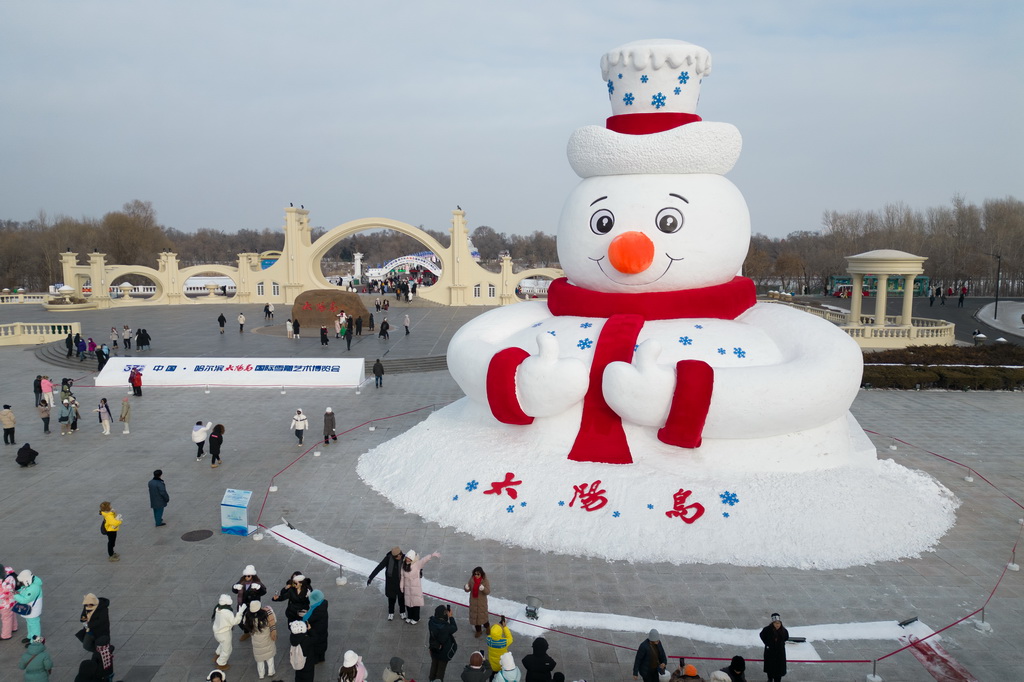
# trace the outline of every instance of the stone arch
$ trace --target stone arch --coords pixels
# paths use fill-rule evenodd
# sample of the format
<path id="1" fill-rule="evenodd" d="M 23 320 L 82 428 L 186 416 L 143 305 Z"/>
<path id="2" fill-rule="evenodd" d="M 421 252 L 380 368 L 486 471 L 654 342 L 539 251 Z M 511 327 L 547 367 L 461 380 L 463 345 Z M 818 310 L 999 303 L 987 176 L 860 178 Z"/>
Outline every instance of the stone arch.
<path id="1" fill-rule="evenodd" d="M 123 265 L 105 266 L 104 271 L 109 286 L 120 280 L 129 279 L 132 274 L 141 275 L 153 282 L 156 288 L 154 295 L 149 298 L 150 302 L 162 301 L 168 292 L 165 288 L 163 273 L 155 269 L 144 266 Z M 126 305 L 139 303 L 128 298 L 111 299 L 115 305 Z M 94 285 L 93 293 L 97 292 Z"/>
<path id="2" fill-rule="evenodd" d="M 394 259 L 386 263 L 382 267 L 386 272 L 400 265 L 413 265 L 422 266 L 436 276 L 441 276 L 442 268 L 423 257 L 406 255 Z"/>
<path id="3" fill-rule="evenodd" d="M 178 279 L 180 292 L 184 297 L 185 289 L 185 284 L 190 277 L 211 273 L 229 277 L 235 282 L 236 290 L 239 288 L 239 270 L 237 267 L 212 264 L 204 264 L 180 269 L 178 273 Z M 225 303 L 223 296 L 219 298 L 211 296 L 207 297 L 187 298 L 190 302 L 199 304 L 206 303 Z"/>
<path id="4" fill-rule="evenodd" d="M 531 268 L 514 273 L 515 280 L 512 287 L 518 287 L 523 280 L 534 278 L 542 278 L 554 280 L 564 276 L 564 272 L 555 268 Z"/>

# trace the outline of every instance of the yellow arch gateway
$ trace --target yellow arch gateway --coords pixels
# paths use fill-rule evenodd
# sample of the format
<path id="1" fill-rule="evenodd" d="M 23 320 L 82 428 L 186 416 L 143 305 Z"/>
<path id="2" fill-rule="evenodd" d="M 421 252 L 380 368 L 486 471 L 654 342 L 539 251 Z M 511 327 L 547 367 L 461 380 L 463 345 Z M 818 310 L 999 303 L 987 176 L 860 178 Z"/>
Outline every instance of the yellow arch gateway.
<path id="1" fill-rule="evenodd" d="M 189 277 L 203 273 L 217 273 L 233 278 L 237 289 L 235 300 L 239 303 L 268 303 L 290 305 L 304 290 L 333 288 L 320 271 L 320 262 L 329 250 L 343 239 L 361 231 L 376 229 L 389 229 L 414 238 L 437 256 L 441 264 L 441 274 L 434 285 L 417 289 L 417 296 L 429 301 L 452 306 L 482 306 L 505 305 L 516 302 L 515 288 L 523 278 L 538 275 L 554 279 L 563 275 L 560 270 L 549 268 L 534 269 L 513 274 L 511 258 L 503 255 L 498 273 L 490 272 L 480 267 L 470 254 L 465 214 L 462 210 L 452 210 L 450 246 L 445 247 L 423 230 L 405 223 L 385 218 L 365 218 L 347 222 L 330 230 L 314 243 L 307 209 L 290 207 L 285 209 L 285 244 L 277 261 L 265 269 L 261 269 L 261 255 L 256 253 L 239 253 L 237 266 L 201 265 L 180 269 L 176 253 L 160 253 L 157 270 L 141 266 L 108 265 L 102 253 L 88 253 L 89 264 L 78 265 L 78 253 L 61 253 L 64 282 L 75 289 L 77 296 L 83 297 L 82 288 L 86 281 L 99 282 L 100 287 L 93 287 L 90 303 L 93 307 L 107 308 L 113 305 L 175 304 L 218 302 L 213 296 L 191 299 L 185 296 L 184 284 Z M 157 294 L 148 299 L 122 299 L 117 302 L 109 295 L 108 288 L 116 279 L 129 277 L 133 273 L 143 275 L 156 283 Z M 361 261 L 361 254 L 356 254 L 357 269 Z"/>

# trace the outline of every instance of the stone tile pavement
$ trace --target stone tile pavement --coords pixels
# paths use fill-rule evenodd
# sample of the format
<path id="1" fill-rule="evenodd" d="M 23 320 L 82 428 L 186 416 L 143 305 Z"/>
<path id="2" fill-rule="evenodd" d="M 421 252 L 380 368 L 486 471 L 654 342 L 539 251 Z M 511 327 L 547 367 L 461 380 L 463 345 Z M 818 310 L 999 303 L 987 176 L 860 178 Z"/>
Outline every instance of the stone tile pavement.
<path id="1" fill-rule="evenodd" d="M 101 436 L 98 424 L 86 418 L 78 435 L 46 437 L 31 407 L 31 382 L 37 373 L 63 376 L 65 371 L 38 363 L 30 347 L 0 348 L 0 400 L 11 403 L 18 417 L 17 440 L 31 442 L 41 453 L 38 467 L 22 471 L 13 464 L 13 447 L 0 476 L 0 561 L 19 569 L 31 568 L 45 580 L 43 630 L 55 662 L 54 681 L 71 681 L 84 654 L 75 636 L 82 595 L 89 591 L 110 598 L 118 680 L 199 681 L 214 667 L 210 614 L 219 594 L 227 591 L 250 562 L 274 590 L 295 569 L 307 573 L 330 601 L 332 644 L 316 680 L 335 680 L 342 653 L 350 647 L 363 655 L 373 681 L 392 655 L 405 657 L 412 678 L 427 679 L 426 624 L 386 623 L 384 596 L 355 574 L 344 587 L 334 586 L 335 569 L 268 538 L 260 542 L 219 534 L 200 542 L 183 542 L 187 531 L 219 528 L 219 501 L 226 487 L 252 489 L 258 509 L 272 475 L 302 454 L 287 426 L 296 406 L 317 418 L 328 404 L 338 413 L 339 430 L 420 407 L 425 410 L 353 430 L 314 458 L 312 451 L 280 476 L 262 517 L 272 526 L 283 516 L 316 539 L 366 557 L 379 557 L 394 544 L 444 556 L 426 567 L 427 578 L 459 586 L 475 564 L 486 567 L 496 595 L 518 601 L 535 594 L 550 608 L 610 613 L 749 630 L 761 627 L 774 609 L 782 612 L 790 630 L 812 624 L 900 620 L 915 615 L 932 628 L 943 627 L 980 607 L 989 596 L 1021 531 L 1022 510 L 1005 496 L 1024 501 L 1019 451 L 1022 394 L 862 391 L 853 408 L 856 416 L 875 436 L 880 455 L 932 473 L 964 500 L 955 527 L 930 554 L 902 561 L 830 571 L 705 565 L 635 564 L 545 554 L 477 539 L 403 513 L 361 483 L 354 471 L 358 455 L 408 428 L 462 394 L 446 372 L 387 375 L 382 390 L 277 389 L 149 389 L 133 403 L 132 435 Z M 216 333 L 218 306 L 96 311 L 74 315 L 95 336 L 116 323 L 147 327 L 155 337 L 153 354 L 306 357 L 343 354 L 343 344 L 321 348 L 316 337 L 295 342 L 271 333 Z M 982 681 L 1023 678 L 1024 589 L 1021 573 L 1006 573 L 985 613 L 994 631 L 981 634 L 968 621 L 944 632 L 941 644 Z M 628 680 L 634 648 L 645 636 L 635 632 L 575 631 L 600 643 L 552 632 L 550 651 L 569 680 Z M 400 327 L 389 345 L 366 336 L 352 350 L 362 356 L 413 357 L 441 354 L 460 323 L 481 311 L 412 306 L 413 333 L 405 338 Z M 223 467 L 196 462 L 188 433 L 199 418 L 226 424 Z M 894 641 L 816 642 L 814 649 L 822 659 L 875 659 L 898 647 Z M 666 637 L 669 653 L 691 657 L 760 656 L 755 636 L 746 648 Z M 862 680 L 870 664 L 791 664 L 788 680 Z M 98 504 L 106 498 L 127 519 L 118 539 L 119 564 L 106 561 L 105 539 L 96 531 Z M 145 486 L 154 468 L 163 468 L 171 498 L 164 527 L 154 529 Z M 891 682 L 933 679 L 906 651 L 879 663 L 878 673 Z M 249 645 L 236 642 L 230 681 L 257 679 Z M 117 390 L 92 388 L 85 366 L 76 390 L 85 408 L 104 397 L 119 403 Z M 460 650 L 446 677 L 454 681 L 475 643 L 458 608 Z M 19 644 L 0 642 L 0 679 L 16 679 Z M 4 306 L 0 314 L 9 321 L 47 319 L 52 315 L 30 306 Z M 975 467 L 974 483 L 964 482 L 965 470 L 924 452 L 920 447 Z M 282 638 L 277 679 L 292 679 Z M 242 307 L 253 326 L 262 325 L 262 305 Z M 517 659 L 529 651 L 529 636 L 521 636 L 512 647 Z M 889 450 L 890 434 L 915 445 Z M 722 663 L 694 661 L 705 676 Z M 416 475 L 416 453 L 410 451 L 408 475 Z M 751 680 L 760 679 L 759 665 L 751 662 Z M 223 308 L 230 320 L 238 305 Z"/>

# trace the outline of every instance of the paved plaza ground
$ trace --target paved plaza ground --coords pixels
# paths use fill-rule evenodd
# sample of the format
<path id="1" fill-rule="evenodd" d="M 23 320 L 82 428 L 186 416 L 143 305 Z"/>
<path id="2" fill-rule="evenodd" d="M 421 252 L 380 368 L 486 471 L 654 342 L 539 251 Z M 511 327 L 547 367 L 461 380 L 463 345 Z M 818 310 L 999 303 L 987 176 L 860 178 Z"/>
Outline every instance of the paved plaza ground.
<path id="1" fill-rule="evenodd" d="M 1024 679 L 1024 575 L 1003 571 L 1020 533 L 1024 490 L 1020 454 L 1022 393 L 861 391 L 852 410 L 885 457 L 932 474 L 962 499 L 956 525 L 933 551 L 919 558 L 829 571 L 711 565 L 633 564 L 547 554 L 480 540 L 402 512 L 364 485 L 354 473 L 358 456 L 463 395 L 447 372 L 388 373 L 380 390 L 288 389 L 284 395 L 277 389 L 145 388 L 143 398 L 133 398 L 132 434 L 104 436 L 89 412 L 74 437 L 44 436 L 32 405 L 31 381 L 38 374 L 74 377 L 81 405 L 90 410 L 101 396 L 118 405 L 125 390 L 91 388 L 94 361 L 66 370 L 38 360 L 32 346 L 0 347 L 0 396 L 18 415 L 17 438 L 41 452 L 37 468 L 18 469 L 8 445 L 0 479 L 0 563 L 31 569 L 44 580 L 43 631 L 55 663 L 52 680 L 70 682 L 85 654 L 75 636 L 84 593 L 109 597 L 118 680 L 201 681 L 214 666 L 210 613 L 250 562 L 274 593 L 293 570 L 302 570 L 328 597 L 331 619 L 330 649 L 315 679 L 333 681 L 346 648 L 362 654 L 373 682 L 393 655 L 403 657 L 411 679 L 427 680 L 426 617 L 437 604 L 429 599 L 419 625 L 385 621 L 386 602 L 377 586 L 365 587 L 365 576 L 347 572 L 348 585 L 335 586 L 336 569 L 269 537 L 261 541 L 219 534 L 219 502 L 226 487 L 253 490 L 257 512 L 273 476 L 303 453 L 287 427 L 296 407 L 310 414 L 315 433 L 326 405 L 338 413 L 338 431 L 356 427 L 334 445 L 316 448 L 278 477 L 261 519 L 270 527 L 283 517 L 317 540 L 377 560 L 392 546 L 443 554 L 425 568 L 426 579 L 461 587 L 473 566 L 485 566 L 495 596 L 521 603 L 531 594 L 542 598 L 545 608 L 603 613 L 672 622 L 737 630 L 737 645 L 664 636 L 669 655 L 703 658 L 761 657 L 756 632 L 779 610 L 793 636 L 811 625 L 897 621 L 914 616 L 935 631 L 981 607 L 997 585 L 984 616 L 991 633 L 973 627 L 980 614 L 944 632 L 939 644 L 980 680 Z M 86 311 L 61 317 L 34 306 L 3 306 L 3 321 L 79 320 L 86 335 L 104 339 L 111 326 L 147 327 L 153 338 L 151 355 L 225 357 L 332 357 L 348 354 L 337 340 L 324 349 L 314 335 L 296 342 L 283 337 L 284 309 L 277 308 L 277 330 L 263 329 L 262 305 L 227 304 Z M 568 680 L 629 680 L 635 647 L 647 634 L 623 620 L 623 631 L 591 630 L 548 633 L 552 653 Z M 388 344 L 371 335 L 356 339 L 350 355 L 388 361 L 442 355 L 455 329 L 482 310 L 409 306 L 413 334 L 405 337 L 398 323 Z M 897 640 L 845 639 L 790 648 L 828 660 L 877 659 L 901 646 Z M 222 467 L 196 462 L 189 434 L 197 419 L 226 425 Z M 787 680 L 863 680 L 871 664 L 791 663 Z M 96 510 L 107 499 L 126 518 L 118 539 L 119 563 L 108 563 Z M 878 674 L 890 682 L 934 679 L 908 651 L 878 662 Z M 154 528 L 146 486 L 155 468 L 162 468 L 171 499 L 162 528 Z M 475 644 L 463 609 L 455 608 L 460 649 L 445 678 L 455 681 Z M 257 679 L 250 645 L 236 641 L 229 682 Z M 21 679 L 15 663 L 24 649 L 14 640 L 0 643 L 0 680 Z M 514 623 L 516 659 L 528 653 L 533 631 Z M 278 679 L 292 680 L 284 636 L 278 641 Z M 205 541 L 185 542 L 182 535 L 205 528 L 215 532 Z M 705 677 L 725 663 L 692 659 Z M 977 472 L 969 484 L 965 470 L 926 451 L 965 463 Z M 250 319 L 244 335 L 231 322 L 240 310 Z M 215 319 L 221 311 L 229 320 L 227 334 L 219 335 Z M 781 533 L 802 520 L 781 516 L 777 522 Z M 749 664 L 748 680 L 764 679 L 758 663 Z M 416 452 L 410 452 L 407 475 L 416 476 Z M 390 320 L 400 322 L 405 305 L 392 308 Z M 424 442 L 422 448 L 444 448 L 444 442 Z"/>

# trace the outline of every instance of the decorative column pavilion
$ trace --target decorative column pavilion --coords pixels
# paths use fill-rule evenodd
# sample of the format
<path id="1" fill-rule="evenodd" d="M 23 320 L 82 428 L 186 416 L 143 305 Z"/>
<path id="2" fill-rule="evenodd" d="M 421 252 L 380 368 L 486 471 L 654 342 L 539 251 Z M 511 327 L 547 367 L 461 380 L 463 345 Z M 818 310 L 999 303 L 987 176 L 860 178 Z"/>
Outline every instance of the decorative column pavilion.
<path id="1" fill-rule="evenodd" d="M 941 320 L 913 319 L 912 312 L 915 277 L 924 273 L 923 263 L 927 258 L 896 250 L 882 249 L 846 257 L 848 273 L 852 276 L 851 307 L 847 323 L 842 327 L 865 348 L 888 348 L 931 344 L 948 345 L 953 343 L 953 324 Z M 886 313 L 889 278 L 894 276 L 904 278 L 903 302 L 900 315 L 888 319 Z M 874 300 L 874 315 L 869 317 L 862 313 L 863 298 L 861 294 L 865 275 L 877 276 L 877 294 Z"/>

